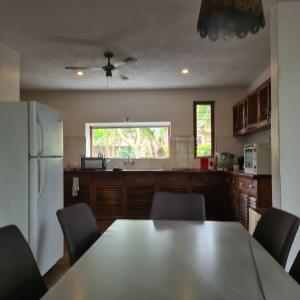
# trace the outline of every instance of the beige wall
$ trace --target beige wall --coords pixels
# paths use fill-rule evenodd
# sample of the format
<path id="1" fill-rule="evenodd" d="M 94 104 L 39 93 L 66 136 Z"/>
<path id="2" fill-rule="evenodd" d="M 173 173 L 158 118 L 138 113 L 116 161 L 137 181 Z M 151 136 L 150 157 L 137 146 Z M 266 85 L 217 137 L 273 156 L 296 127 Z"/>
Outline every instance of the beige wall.
<path id="1" fill-rule="evenodd" d="M 0 101 L 20 101 L 20 56 L 18 53 L 1 42 L 0 43 Z"/>
<path id="2" fill-rule="evenodd" d="M 272 92 L 272 173 L 273 205 L 300 217 L 300 208 L 299 193 L 300 179 L 299 174 L 300 164 L 299 155 L 300 141 L 299 137 L 300 121 L 299 117 L 300 105 L 299 85 L 300 79 L 300 42 L 299 38 L 295 39 L 298 34 L 300 26 L 300 3 L 295 1 L 279 3 L 272 11 L 271 26 L 271 54 Z M 289 257 L 287 268 L 291 265 L 300 248 L 300 232 L 299 230 Z"/>
<path id="3" fill-rule="evenodd" d="M 64 116 L 65 154 L 67 163 L 70 164 L 77 158 L 68 159 L 75 154 L 78 158 L 84 150 L 84 143 L 83 139 L 85 134 L 85 123 L 90 122 L 123 122 L 128 118 L 133 122 L 162 121 L 171 121 L 172 127 L 172 138 L 185 137 L 187 143 L 191 144 L 193 135 L 193 100 L 215 100 L 215 113 L 216 147 L 217 151 L 228 151 L 238 155 L 242 155 L 242 148 L 240 140 L 232 137 L 232 107 L 236 102 L 240 100 L 245 93 L 245 89 L 235 88 L 231 89 L 197 89 L 175 90 L 143 91 L 101 91 L 97 92 L 59 91 L 54 92 L 40 91 L 23 91 L 21 94 L 21 100 L 36 100 L 53 107 L 63 112 Z M 189 144 L 189 161 L 185 167 L 198 166 L 199 162 L 194 160 L 192 157 L 193 146 Z M 160 166 L 156 163 L 153 168 Z M 74 149 L 77 148 L 76 154 Z"/>

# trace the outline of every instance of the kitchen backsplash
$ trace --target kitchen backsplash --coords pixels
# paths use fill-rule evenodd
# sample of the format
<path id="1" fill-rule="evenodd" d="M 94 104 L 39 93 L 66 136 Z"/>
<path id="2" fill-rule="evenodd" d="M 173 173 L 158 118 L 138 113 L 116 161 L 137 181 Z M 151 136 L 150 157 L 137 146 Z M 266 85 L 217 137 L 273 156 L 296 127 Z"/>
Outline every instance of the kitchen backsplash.
<path id="1" fill-rule="evenodd" d="M 109 169 L 115 168 L 130 169 L 161 169 L 184 168 L 199 168 L 199 159 L 194 159 L 194 141 L 193 137 L 187 136 L 178 136 L 171 139 L 171 155 L 170 159 L 139 159 L 133 160 L 135 164 L 126 164 L 127 159 L 111 159 L 108 165 Z M 81 155 L 85 153 L 85 138 L 76 136 L 66 136 L 64 139 L 64 168 L 80 168 L 80 161 Z M 234 153 L 236 157 L 242 155 L 242 145 L 240 141 L 230 136 L 224 136 L 220 137 L 216 137 L 216 150 L 218 151 Z"/>

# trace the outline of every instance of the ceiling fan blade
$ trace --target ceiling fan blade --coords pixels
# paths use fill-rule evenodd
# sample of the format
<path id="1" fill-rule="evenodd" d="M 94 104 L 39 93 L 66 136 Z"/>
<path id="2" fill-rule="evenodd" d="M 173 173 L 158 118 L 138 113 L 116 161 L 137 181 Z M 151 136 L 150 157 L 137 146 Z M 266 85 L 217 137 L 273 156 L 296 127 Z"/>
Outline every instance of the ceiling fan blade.
<path id="1" fill-rule="evenodd" d="M 115 69 L 116 68 L 119 68 L 125 65 L 126 64 L 133 63 L 137 61 L 137 59 L 133 57 L 127 57 L 129 58 L 125 58 L 122 62 L 114 64 Z"/>
<path id="2" fill-rule="evenodd" d="M 129 77 L 128 77 L 120 72 L 120 71 L 116 69 L 115 71 L 114 69 L 115 74 L 123 80 L 129 80 Z"/>
<path id="3" fill-rule="evenodd" d="M 68 70 L 102 70 L 102 67 L 84 67 L 80 66 L 82 67 L 78 66 L 66 66 L 65 69 Z"/>

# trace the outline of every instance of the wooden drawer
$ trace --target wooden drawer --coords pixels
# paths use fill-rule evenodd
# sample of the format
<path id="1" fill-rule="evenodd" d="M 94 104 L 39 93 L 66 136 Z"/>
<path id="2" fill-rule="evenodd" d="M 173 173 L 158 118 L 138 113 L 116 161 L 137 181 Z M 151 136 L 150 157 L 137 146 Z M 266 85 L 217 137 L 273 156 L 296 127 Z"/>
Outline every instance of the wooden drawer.
<path id="1" fill-rule="evenodd" d="M 98 173 L 94 175 L 95 185 L 99 185 L 97 186 L 104 185 L 124 185 L 124 174 L 120 172 L 105 172 L 101 173 Z"/>
<path id="2" fill-rule="evenodd" d="M 127 173 L 125 176 L 125 184 L 128 185 L 154 185 L 156 182 L 156 176 L 155 174 L 143 173 L 139 173 L 131 174 Z"/>
<path id="3" fill-rule="evenodd" d="M 255 180 L 249 179 L 248 184 L 248 196 L 252 197 L 257 198 L 257 181 Z"/>
<path id="4" fill-rule="evenodd" d="M 157 180 L 158 186 L 159 191 L 163 192 L 184 193 L 188 193 L 190 189 L 189 176 L 186 174 L 178 174 L 166 173 L 164 174 L 160 174 L 157 176 Z"/>
<path id="5" fill-rule="evenodd" d="M 239 180 L 239 191 L 242 195 L 243 194 L 247 195 L 248 192 L 249 180 L 248 178 L 240 177 Z"/>
<path id="6" fill-rule="evenodd" d="M 191 178 L 191 184 L 194 185 L 215 185 L 217 186 L 224 183 L 224 175 L 222 174 L 199 174 L 195 175 L 192 175 Z"/>
<path id="7" fill-rule="evenodd" d="M 189 183 L 189 177 L 187 174 L 165 173 L 166 174 L 161 174 L 157 175 L 157 180 L 159 184 L 164 185 L 188 185 Z"/>
<path id="8" fill-rule="evenodd" d="M 230 190 L 233 191 L 238 191 L 239 189 L 239 178 L 235 176 L 231 176 L 230 179 Z"/>

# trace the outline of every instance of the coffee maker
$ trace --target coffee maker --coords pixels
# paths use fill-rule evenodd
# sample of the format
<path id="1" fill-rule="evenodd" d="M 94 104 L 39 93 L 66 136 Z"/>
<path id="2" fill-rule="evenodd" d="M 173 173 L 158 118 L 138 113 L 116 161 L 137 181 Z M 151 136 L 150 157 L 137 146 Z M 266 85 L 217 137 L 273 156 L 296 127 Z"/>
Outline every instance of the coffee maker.
<path id="1" fill-rule="evenodd" d="M 220 152 L 216 152 L 215 157 L 215 169 L 223 171 L 233 170 L 234 160 L 234 155 L 230 153 Z"/>

